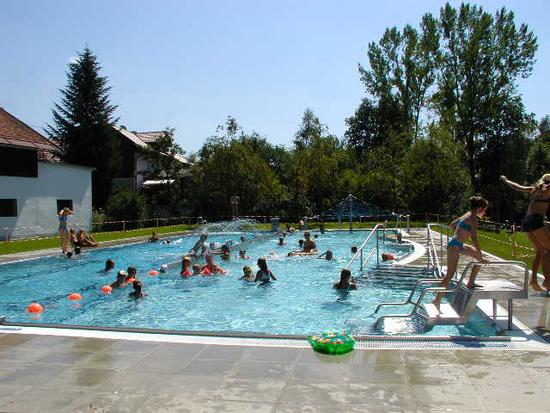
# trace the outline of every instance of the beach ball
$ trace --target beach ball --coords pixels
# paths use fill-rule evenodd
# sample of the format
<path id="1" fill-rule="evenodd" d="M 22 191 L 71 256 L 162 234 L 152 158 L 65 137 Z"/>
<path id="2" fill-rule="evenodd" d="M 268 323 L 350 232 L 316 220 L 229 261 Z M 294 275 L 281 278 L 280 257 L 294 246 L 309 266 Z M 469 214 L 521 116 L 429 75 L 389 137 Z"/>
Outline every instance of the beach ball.
<path id="1" fill-rule="evenodd" d="M 43 313 L 44 309 L 42 305 L 38 303 L 34 302 L 36 303 L 32 303 L 28 306 L 27 311 L 30 313 Z"/>
<path id="2" fill-rule="evenodd" d="M 107 295 L 111 294 L 112 290 L 112 287 L 108 285 L 106 285 L 101 288 L 101 290 L 102 292 Z"/>

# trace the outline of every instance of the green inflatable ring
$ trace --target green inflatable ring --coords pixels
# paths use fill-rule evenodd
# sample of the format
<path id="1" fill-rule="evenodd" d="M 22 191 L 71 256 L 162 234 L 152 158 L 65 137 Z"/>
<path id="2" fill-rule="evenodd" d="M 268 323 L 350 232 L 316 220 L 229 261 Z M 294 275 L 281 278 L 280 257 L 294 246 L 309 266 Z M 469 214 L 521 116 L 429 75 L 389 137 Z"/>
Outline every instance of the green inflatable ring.
<path id="1" fill-rule="evenodd" d="M 355 341 L 352 336 L 344 332 L 340 334 L 332 332 L 327 332 L 320 335 L 314 335 L 309 337 L 308 340 L 315 351 L 327 354 L 344 354 L 354 350 Z"/>

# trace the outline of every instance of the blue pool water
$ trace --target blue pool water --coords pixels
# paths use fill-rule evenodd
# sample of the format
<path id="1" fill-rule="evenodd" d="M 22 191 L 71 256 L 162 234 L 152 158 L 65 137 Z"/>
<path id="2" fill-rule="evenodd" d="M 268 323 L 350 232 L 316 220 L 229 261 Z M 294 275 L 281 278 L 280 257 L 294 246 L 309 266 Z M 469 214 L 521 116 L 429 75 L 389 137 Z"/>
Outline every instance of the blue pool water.
<path id="1" fill-rule="evenodd" d="M 216 257 L 216 262 L 228 271 L 228 275 L 220 276 L 182 278 L 178 267 L 156 277 L 148 276 L 149 270 L 159 268 L 162 264 L 179 260 L 196 242 L 197 236 L 176 237 L 169 245 L 144 243 L 88 251 L 76 258 L 68 259 L 63 256 L 50 257 L 0 266 L 0 315 L 6 317 L 9 322 L 34 322 L 55 324 L 220 332 L 249 332 L 277 334 L 306 334 L 329 330 L 346 329 L 356 334 L 378 334 L 372 329 L 377 317 L 372 313 L 380 302 L 401 301 L 408 296 L 410 288 L 390 288 L 358 278 L 359 289 L 344 295 L 332 289 L 332 284 L 338 280 L 340 271 L 351 257 L 350 246 L 359 245 L 369 233 L 361 231 L 351 233 L 334 231 L 320 235 L 316 241 L 320 252 L 331 249 L 338 260 L 330 262 L 312 257 L 287 257 L 288 251 L 297 249 L 301 234 L 287 236 L 285 246 L 277 246 L 277 236 L 257 234 L 256 238 L 246 243 L 247 253 L 251 258 L 243 260 L 236 258 L 238 248 L 234 247 L 232 260 L 225 262 Z M 138 268 L 138 278 L 142 280 L 148 296 L 140 301 L 128 298 L 131 287 L 116 290 L 109 297 L 101 293 L 101 287 L 114 281 L 117 272 L 105 273 L 101 271 L 107 258 L 115 259 L 117 269 L 125 269 L 131 265 Z M 497 332 L 491 323 L 479 316 L 466 326 L 439 326 L 426 333 L 432 335 L 493 335 Z M 261 256 L 268 256 L 268 265 L 279 280 L 265 286 L 240 280 L 243 265 L 251 265 L 256 272 L 256 260 Z M 386 242 L 380 250 L 403 257 L 411 252 L 411 245 Z M 38 319 L 25 312 L 32 301 L 40 302 L 46 310 Z M 209 241 L 225 242 L 229 238 L 238 243 L 241 233 L 210 235 Z M 83 300 L 76 303 L 67 298 L 72 291 L 83 294 Z M 358 273 L 358 262 L 351 268 L 354 274 Z M 373 257 L 367 266 L 373 266 L 377 263 Z"/>

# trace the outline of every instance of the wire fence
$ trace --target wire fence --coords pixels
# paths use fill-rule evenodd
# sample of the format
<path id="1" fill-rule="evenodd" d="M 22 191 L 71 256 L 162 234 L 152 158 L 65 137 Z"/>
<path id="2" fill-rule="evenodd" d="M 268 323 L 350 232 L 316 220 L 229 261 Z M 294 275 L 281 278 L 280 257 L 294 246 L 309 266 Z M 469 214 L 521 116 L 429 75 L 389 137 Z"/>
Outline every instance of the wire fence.
<path id="1" fill-rule="evenodd" d="M 185 225 L 192 229 L 208 222 L 229 221 L 236 217 L 229 216 L 204 217 L 200 216 L 182 216 L 178 217 L 159 217 L 137 220 L 109 220 L 94 222 L 90 225 L 80 222 L 71 222 L 69 226 L 77 230 L 82 229 L 95 233 L 103 233 L 124 232 L 147 228 L 151 229 L 163 227 L 173 227 Z M 518 243 L 518 234 L 521 230 L 520 226 L 507 222 L 502 223 L 481 219 L 479 228 L 483 231 L 506 235 L 495 236 L 479 233 L 480 237 L 508 246 L 512 249 L 514 258 L 519 258 L 533 255 L 533 248 Z M 40 226 L 30 226 L 26 227 L 1 227 L 0 238 L 7 244 L 13 241 L 21 240 L 44 239 L 58 237 L 57 232 L 51 228 L 47 229 Z M 409 226 L 409 222 L 420 223 L 436 222 L 441 223 L 448 223 L 455 219 L 457 215 L 448 215 L 426 213 L 422 214 L 393 214 L 392 218 L 396 228 L 405 228 Z M 249 215 L 238 217 L 242 219 L 253 219 L 260 223 L 270 223 L 272 218 L 278 218 L 282 222 L 297 222 L 305 218 L 289 217 L 276 217 L 268 215 Z M 380 216 L 357 216 L 351 222 L 360 224 L 380 221 Z M 330 222 L 317 216 L 305 220 L 305 225 L 310 228 L 318 227 L 321 223 Z M 349 220 L 340 220 L 342 229 L 349 224 Z M 392 226 L 392 220 L 388 221 L 388 226 Z"/>

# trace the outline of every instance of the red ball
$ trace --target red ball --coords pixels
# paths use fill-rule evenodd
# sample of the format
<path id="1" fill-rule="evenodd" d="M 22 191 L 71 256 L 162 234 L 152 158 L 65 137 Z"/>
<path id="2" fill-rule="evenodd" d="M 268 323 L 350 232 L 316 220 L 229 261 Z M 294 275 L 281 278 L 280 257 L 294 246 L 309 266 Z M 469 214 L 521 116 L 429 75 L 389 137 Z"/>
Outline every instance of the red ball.
<path id="1" fill-rule="evenodd" d="M 76 300 L 81 300 L 82 298 L 81 294 L 76 292 L 72 293 L 71 293 L 68 298 L 71 300 L 75 301 Z"/>
<path id="2" fill-rule="evenodd" d="M 108 285 L 106 285 L 101 288 L 101 290 L 102 292 L 107 295 L 111 294 L 112 290 L 112 287 Z"/>
<path id="3" fill-rule="evenodd" d="M 28 307 L 27 311 L 30 313 L 43 313 L 44 309 L 42 305 L 38 303 L 31 303 Z"/>
<path id="4" fill-rule="evenodd" d="M 159 274 L 159 272 L 155 270 L 150 270 L 149 275 L 154 276 L 160 275 Z"/>

